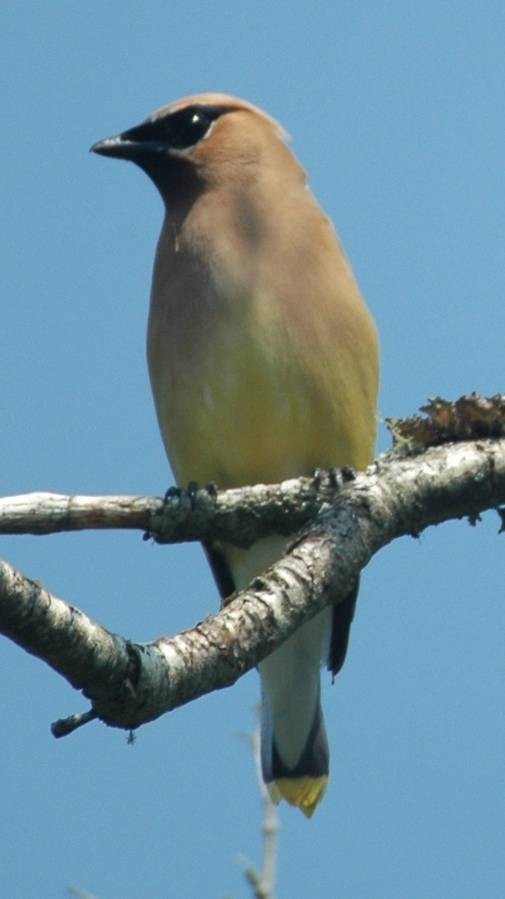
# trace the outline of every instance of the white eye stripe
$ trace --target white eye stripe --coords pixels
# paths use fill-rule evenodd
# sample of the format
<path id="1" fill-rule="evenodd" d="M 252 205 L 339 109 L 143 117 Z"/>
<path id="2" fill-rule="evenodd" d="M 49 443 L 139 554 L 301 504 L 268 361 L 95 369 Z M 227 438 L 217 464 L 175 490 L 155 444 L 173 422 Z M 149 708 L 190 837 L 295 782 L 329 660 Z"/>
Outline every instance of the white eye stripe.
<path id="1" fill-rule="evenodd" d="M 209 124 L 209 126 L 205 133 L 200 140 L 204 140 L 208 138 L 212 132 L 215 126 L 217 119 L 213 119 Z"/>

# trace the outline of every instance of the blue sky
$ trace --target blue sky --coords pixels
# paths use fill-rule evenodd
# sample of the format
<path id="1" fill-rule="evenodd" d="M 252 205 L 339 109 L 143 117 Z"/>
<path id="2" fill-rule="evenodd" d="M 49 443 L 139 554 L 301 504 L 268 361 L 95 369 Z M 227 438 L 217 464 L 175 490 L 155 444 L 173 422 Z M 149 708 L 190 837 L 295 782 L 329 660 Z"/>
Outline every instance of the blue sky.
<path id="1" fill-rule="evenodd" d="M 409 415 L 430 396 L 504 392 L 505 268 L 504 158 L 505 3 L 367 1 L 363 2 L 277 3 L 51 2 L 2 3 L 0 26 L 4 135 L 0 148 L 2 187 L 2 268 L 0 493 L 32 491 L 161 494 L 171 481 L 153 413 L 144 358 L 144 337 L 152 259 L 162 214 L 159 198 L 140 170 L 88 155 L 91 142 L 135 124 L 170 99 L 201 90 L 224 90 L 256 102 L 284 123 L 320 201 L 335 222 L 380 329 L 383 365 L 381 415 Z M 477 528 L 456 522 L 386 548 L 366 569 L 347 665 L 335 685 L 323 684 L 332 758 L 332 782 L 326 798 L 310 823 L 287 807 L 281 813 L 278 897 L 336 896 L 348 899 L 502 898 L 505 888 L 504 547 L 496 515 L 488 514 Z M 257 862 L 260 851 L 260 803 L 244 733 L 252 728 L 259 687 L 254 671 L 232 689 L 210 696 L 143 728 L 131 747 L 122 732 L 94 724 L 58 743 L 48 733 L 51 720 L 86 708 L 84 700 L 44 665 L 2 639 L 0 669 L 3 734 L 1 745 L 0 881 L 2 894 L 17 899 L 63 896 L 71 884 L 105 899 L 247 897 L 237 858 L 241 852 Z M 2 538 L 0 555 L 110 628 L 138 641 L 189 626 L 217 606 L 216 592 L 199 547 L 149 546 L 136 533 Z"/>

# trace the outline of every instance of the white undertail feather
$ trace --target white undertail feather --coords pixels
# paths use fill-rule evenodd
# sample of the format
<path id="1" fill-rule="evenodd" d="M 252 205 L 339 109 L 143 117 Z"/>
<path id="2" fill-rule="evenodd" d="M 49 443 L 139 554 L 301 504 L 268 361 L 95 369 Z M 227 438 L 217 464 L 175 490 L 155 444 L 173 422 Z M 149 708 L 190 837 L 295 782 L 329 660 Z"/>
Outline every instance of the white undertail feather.
<path id="1" fill-rule="evenodd" d="M 289 769 L 295 769 L 303 753 L 320 703 L 320 669 L 322 660 L 327 658 L 331 628 L 331 609 L 327 608 L 301 627 L 276 650 L 259 664 L 262 686 L 262 754 L 268 770 L 268 754 L 272 752 L 273 739 L 281 759 Z M 260 540 L 248 550 L 227 548 L 226 554 L 237 590 L 244 589 L 254 577 L 261 573 L 283 555 L 289 540 L 278 535 Z M 278 797 L 279 790 L 273 786 L 270 791 L 274 799 Z"/>

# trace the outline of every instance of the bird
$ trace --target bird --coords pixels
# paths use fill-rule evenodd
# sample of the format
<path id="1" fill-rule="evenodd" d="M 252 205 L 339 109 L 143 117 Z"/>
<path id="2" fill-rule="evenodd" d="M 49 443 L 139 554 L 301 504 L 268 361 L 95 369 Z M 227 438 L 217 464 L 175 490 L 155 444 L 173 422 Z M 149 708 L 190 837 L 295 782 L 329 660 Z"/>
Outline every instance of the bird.
<path id="1" fill-rule="evenodd" d="M 273 117 L 248 101 L 221 93 L 202 93 L 171 102 L 134 127 L 93 144 L 92 152 L 133 162 L 148 175 L 161 196 L 166 210 L 154 260 L 147 338 L 148 369 L 161 435 L 177 485 L 184 489 L 190 482 L 215 484 L 221 489 L 279 481 L 343 466 L 364 469 L 374 457 L 379 360 L 377 331 L 333 226 L 310 191 L 306 172 L 288 145 L 289 137 Z M 262 692 L 261 765 L 264 782 L 274 803 L 283 799 L 310 818 L 325 792 L 329 775 L 329 749 L 321 703 L 320 670 L 324 660 L 335 675 L 344 662 L 359 584 L 352 583 L 344 600 L 320 611 L 259 664 Z M 285 553 L 290 539 L 274 534 L 245 549 L 225 543 L 208 543 L 205 549 L 222 597 L 243 589 Z"/>

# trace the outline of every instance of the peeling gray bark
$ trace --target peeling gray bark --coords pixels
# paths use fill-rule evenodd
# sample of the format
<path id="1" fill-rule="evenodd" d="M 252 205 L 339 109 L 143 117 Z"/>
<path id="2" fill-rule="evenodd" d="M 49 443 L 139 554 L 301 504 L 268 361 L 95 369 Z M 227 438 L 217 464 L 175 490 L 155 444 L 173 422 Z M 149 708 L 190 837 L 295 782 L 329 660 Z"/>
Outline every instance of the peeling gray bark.
<path id="1" fill-rule="evenodd" d="M 246 545 L 258 537 L 276 530 L 291 534 L 304 522 L 311 523 L 295 536 L 284 558 L 227 603 L 226 607 L 185 632 L 144 644 L 134 643 L 110 632 L 4 563 L 0 563 L 0 632 L 49 664 L 92 701 L 92 712 L 57 724 L 56 735 L 65 734 L 94 716 L 110 725 L 130 729 L 211 691 L 230 685 L 272 651 L 300 625 L 329 603 L 343 599 L 356 576 L 378 550 L 400 535 L 417 535 L 428 526 L 467 516 L 473 524 L 481 512 L 505 505 L 505 439 L 481 440 L 437 447 L 415 456 L 387 455 L 350 483 L 335 485 L 330 477 L 319 487 L 307 479 L 225 492 L 214 497 L 202 491 L 193 504 L 184 496 L 162 507 L 158 499 L 123 497 L 88 498 L 33 494 L 0 502 L 0 531 L 47 533 L 49 528 L 60 530 L 102 526 L 148 527 L 161 540 L 207 539 L 210 535 Z"/>

